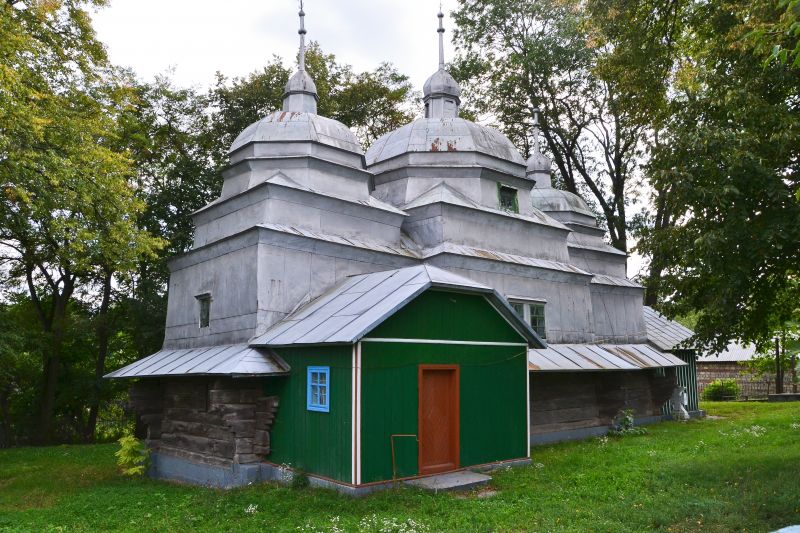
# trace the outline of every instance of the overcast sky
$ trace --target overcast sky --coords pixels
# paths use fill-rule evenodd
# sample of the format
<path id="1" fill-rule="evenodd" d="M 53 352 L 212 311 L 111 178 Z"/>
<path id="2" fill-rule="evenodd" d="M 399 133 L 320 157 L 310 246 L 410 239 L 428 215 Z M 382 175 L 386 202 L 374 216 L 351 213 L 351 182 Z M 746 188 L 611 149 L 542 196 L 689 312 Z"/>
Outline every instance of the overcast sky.
<path id="1" fill-rule="evenodd" d="M 148 79 L 171 68 L 175 68 L 174 79 L 180 85 L 210 86 L 215 72 L 219 71 L 229 77 L 245 75 L 265 65 L 274 53 L 281 56 L 287 64 L 294 60 L 298 45 L 298 0 L 228 0 L 223 2 L 206 0 L 112 0 L 110 6 L 100 10 L 94 16 L 95 27 L 101 40 L 107 45 L 112 63 L 133 68 L 141 77 Z M 401 72 L 408 74 L 418 90 L 438 66 L 437 24 L 438 0 L 305 0 L 307 38 L 318 42 L 326 52 L 334 53 L 339 61 L 351 64 L 358 70 L 372 70 L 385 60 L 394 63 Z M 446 16 L 446 56 L 452 58 L 452 21 Z M 443 0 L 443 9 L 446 15 L 456 7 L 456 0 Z"/>

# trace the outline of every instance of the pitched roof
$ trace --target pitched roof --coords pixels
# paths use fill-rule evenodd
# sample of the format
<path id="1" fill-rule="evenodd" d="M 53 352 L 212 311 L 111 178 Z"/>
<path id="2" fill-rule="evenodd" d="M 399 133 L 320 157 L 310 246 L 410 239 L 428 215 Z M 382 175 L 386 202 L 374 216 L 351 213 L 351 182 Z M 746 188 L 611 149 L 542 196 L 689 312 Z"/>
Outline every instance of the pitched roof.
<path id="1" fill-rule="evenodd" d="M 645 344 L 607 345 L 571 344 L 551 344 L 545 349 L 532 349 L 528 351 L 529 357 L 529 370 L 538 371 L 590 371 L 613 370 L 637 370 L 650 368 L 673 367 L 687 364 L 672 354 L 659 352 L 650 346 Z"/>
<path id="2" fill-rule="evenodd" d="M 242 377 L 246 376 L 284 374 L 289 372 L 290 366 L 271 350 L 260 348 L 252 348 L 245 344 L 238 344 L 184 349 L 165 349 L 108 374 L 104 378 L 135 378 L 140 377 L 222 375 Z"/>
<path id="3" fill-rule="evenodd" d="M 410 267 L 350 277 L 339 285 L 273 326 L 263 334 L 251 339 L 250 344 L 262 346 L 279 346 L 325 344 L 350 344 L 355 343 L 427 289 L 434 287 L 484 295 L 493 306 L 520 334 L 532 346 L 546 346 L 526 322 L 522 320 L 504 298 L 495 290 L 466 278 L 429 265 L 418 265 Z"/>
<path id="4" fill-rule="evenodd" d="M 744 345 L 737 342 L 730 342 L 726 350 L 716 355 L 712 354 L 700 356 L 697 360 L 699 362 L 711 363 L 720 362 L 733 362 L 748 361 L 754 358 L 756 354 L 756 347 L 752 344 Z"/>
<path id="5" fill-rule="evenodd" d="M 661 350 L 670 351 L 677 349 L 694 348 L 690 346 L 682 346 L 682 343 L 694 335 L 693 331 L 675 321 L 669 319 L 652 308 L 648 306 L 644 306 L 644 317 L 646 325 L 648 342 L 654 345 Z"/>

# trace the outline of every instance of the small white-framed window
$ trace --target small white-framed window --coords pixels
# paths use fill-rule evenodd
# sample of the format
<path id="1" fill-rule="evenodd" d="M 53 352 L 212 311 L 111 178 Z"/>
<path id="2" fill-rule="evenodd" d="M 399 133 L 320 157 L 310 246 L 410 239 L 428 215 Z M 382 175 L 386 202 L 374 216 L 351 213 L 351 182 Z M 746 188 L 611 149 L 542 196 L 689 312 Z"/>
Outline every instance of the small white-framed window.
<path id="1" fill-rule="evenodd" d="M 307 409 L 311 411 L 324 412 L 329 412 L 330 408 L 330 367 L 314 366 L 307 367 Z"/>
<path id="2" fill-rule="evenodd" d="M 509 299 L 509 303 L 523 320 L 528 323 L 541 339 L 546 339 L 546 332 L 545 311 L 546 301 L 534 300 Z"/>
<path id="3" fill-rule="evenodd" d="M 211 295 L 208 293 L 195 296 L 198 302 L 199 310 L 199 328 L 204 328 L 209 327 L 210 323 L 210 317 Z"/>

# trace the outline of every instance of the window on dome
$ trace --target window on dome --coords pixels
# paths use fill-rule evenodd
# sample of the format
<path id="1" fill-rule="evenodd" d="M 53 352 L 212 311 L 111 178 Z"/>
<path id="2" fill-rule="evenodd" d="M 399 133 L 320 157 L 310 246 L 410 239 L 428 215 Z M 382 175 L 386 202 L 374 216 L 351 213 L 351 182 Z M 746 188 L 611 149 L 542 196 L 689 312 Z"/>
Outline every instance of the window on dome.
<path id="1" fill-rule="evenodd" d="M 498 183 L 498 192 L 500 209 L 515 213 L 519 213 L 518 197 L 518 193 L 517 189 Z"/>

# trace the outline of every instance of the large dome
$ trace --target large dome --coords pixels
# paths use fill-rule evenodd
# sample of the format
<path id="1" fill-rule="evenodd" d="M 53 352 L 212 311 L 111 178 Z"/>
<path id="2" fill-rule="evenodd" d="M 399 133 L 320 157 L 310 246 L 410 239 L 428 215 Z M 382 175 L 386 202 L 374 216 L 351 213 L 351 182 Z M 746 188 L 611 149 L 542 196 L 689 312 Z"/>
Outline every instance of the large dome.
<path id="1" fill-rule="evenodd" d="M 425 118 L 417 120 L 383 136 L 373 143 L 366 155 L 367 166 L 373 165 L 400 155 L 411 152 L 476 152 L 525 166 L 524 160 L 516 148 L 506 136 L 494 129 L 476 124 L 461 118 L 452 118 Z"/>
<path id="2" fill-rule="evenodd" d="M 306 113 L 283 111 L 276 111 L 249 126 L 235 139 L 228 152 L 232 153 L 251 143 L 258 142 L 315 142 L 341 149 L 356 154 L 363 155 L 363 149 L 353 132 L 345 125 L 335 120 L 310 113 Z"/>

